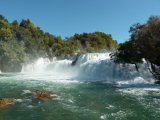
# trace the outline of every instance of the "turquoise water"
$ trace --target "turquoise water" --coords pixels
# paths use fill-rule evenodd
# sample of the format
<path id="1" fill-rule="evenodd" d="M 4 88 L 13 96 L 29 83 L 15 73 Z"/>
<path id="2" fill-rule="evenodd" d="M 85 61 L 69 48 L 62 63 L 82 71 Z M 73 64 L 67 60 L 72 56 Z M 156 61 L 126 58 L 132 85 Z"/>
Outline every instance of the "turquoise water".
<path id="1" fill-rule="evenodd" d="M 20 101 L 13 105 L 8 106 L 0 109 L 0 120 L 160 120 L 160 86 L 149 83 L 132 83 L 117 81 L 112 81 L 108 82 L 102 81 L 93 82 L 92 80 L 88 81 L 82 80 L 75 80 L 65 76 L 58 77 L 51 74 L 44 74 L 46 75 L 38 74 L 0 74 L 0 98 L 5 98 L 3 97 L 21 99 Z M 41 101 L 34 101 L 25 94 L 26 91 L 34 91 L 37 90 L 44 90 L 53 92 L 57 94 L 59 98 L 55 100 Z"/>

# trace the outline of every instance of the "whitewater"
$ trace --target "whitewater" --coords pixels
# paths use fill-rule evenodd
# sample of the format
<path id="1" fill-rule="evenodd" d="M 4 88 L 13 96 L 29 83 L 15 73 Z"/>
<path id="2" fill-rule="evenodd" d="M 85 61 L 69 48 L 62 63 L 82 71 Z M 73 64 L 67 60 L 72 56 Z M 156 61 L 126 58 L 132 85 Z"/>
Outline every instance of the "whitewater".
<path id="1" fill-rule="evenodd" d="M 139 72 L 136 71 L 135 65 L 129 64 L 125 66 L 121 64 L 115 64 L 110 58 L 110 53 L 86 53 L 88 54 L 80 55 L 78 58 L 75 65 L 72 65 L 72 61 L 73 62 L 75 58 L 72 59 L 58 60 L 55 57 L 51 62 L 49 59 L 45 58 L 40 58 L 36 61 L 30 64 L 28 64 L 24 65 L 22 69 L 22 73 L 35 74 L 50 74 L 55 77 L 58 77 L 63 76 L 64 80 L 66 77 L 72 80 L 73 79 L 81 80 L 98 81 L 112 81 L 110 82 L 117 81 L 125 81 L 125 80 L 129 82 L 153 82 L 154 80 L 153 76 L 152 75 L 149 71 L 145 62 L 145 60 L 143 64 L 138 64 L 139 70 Z M 61 74 L 60 76 L 58 75 Z"/>
<path id="2" fill-rule="evenodd" d="M 154 78 L 147 68 L 145 61 L 141 64 L 138 64 L 139 71 L 138 73 L 134 65 L 130 64 L 124 66 L 123 64 L 115 64 L 110 58 L 109 53 L 88 53 L 78 56 L 77 60 L 75 56 L 69 59 L 60 60 L 55 58 L 51 60 L 47 58 L 40 58 L 33 62 L 29 63 L 23 65 L 21 73 L 0 73 L 0 87 L 1 89 L 0 98 L 9 97 L 17 99 L 19 101 L 17 104 L 10 106 L 6 109 L 0 110 L 0 119 L 5 120 L 16 120 L 20 119 L 27 120 L 85 120 L 132 120 L 140 119 L 141 120 L 160 120 L 160 86 L 153 83 L 155 82 Z M 27 94 L 36 90 L 42 90 L 49 91 L 55 93 L 59 96 L 59 100 L 43 101 L 35 101 Z M 75 64 L 72 62 L 76 60 Z"/>

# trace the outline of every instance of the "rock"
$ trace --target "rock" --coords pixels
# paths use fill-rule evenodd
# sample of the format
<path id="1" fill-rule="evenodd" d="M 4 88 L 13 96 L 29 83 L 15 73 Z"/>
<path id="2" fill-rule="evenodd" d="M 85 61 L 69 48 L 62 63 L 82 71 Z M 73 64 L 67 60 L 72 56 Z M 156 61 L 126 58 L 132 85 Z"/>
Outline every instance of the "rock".
<path id="1" fill-rule="evenodd" d="M 155 83 L 156 84 L 160 84 L 160 80 L 156 80 Z"/>
<path id="2" fill-rule="evenodd" d="M 81 54 L 78 53 L 75 58 L 72 62 L 71 65 L 74 66 L 75 66 Z"/>
<path id="3" fill-rule="evenodd" d="M 58 96 L 55 94 L 51 94 L 50 92 L 46 91 L 42 91 L 36 90 L 38 91 L 33 92 L 33 96 L 38 99 L 41 100 L 46 100 L 56 98 Z"/>
<path id="4" fill-rule="evenodd" d="M 16 99 L 12 98 L 0 98 L 0 107 L 3 107 L 8 105 L 13 104 L 16 102 Z"/>

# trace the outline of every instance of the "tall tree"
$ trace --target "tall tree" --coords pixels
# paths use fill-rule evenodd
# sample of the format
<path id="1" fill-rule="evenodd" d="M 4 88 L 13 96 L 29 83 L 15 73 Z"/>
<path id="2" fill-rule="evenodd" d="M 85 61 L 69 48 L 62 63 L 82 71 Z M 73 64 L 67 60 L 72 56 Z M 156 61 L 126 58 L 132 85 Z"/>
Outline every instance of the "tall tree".
<path id="1" fill-rule="evenodd" d="M 131 36 L 130 40 L 120 45 L 117 52 L 113 55 L 115 61 L 117 61 L 122 62 L 122 61 L 127 63 L 129 60 L 129 63 L 137 63 L 141 62 L 142 58 L 145 58 L 148 64 L 148 67 L 150 71 L 154 76 L 154 77 L 160 81 L 160 42 L 160 17 L 156 16 L 151 16 L 145 24 L 138 24 L 140 23 L 133 25 L 130 29 Z M 128 54 L 129 53 L 131 54 Z"/>

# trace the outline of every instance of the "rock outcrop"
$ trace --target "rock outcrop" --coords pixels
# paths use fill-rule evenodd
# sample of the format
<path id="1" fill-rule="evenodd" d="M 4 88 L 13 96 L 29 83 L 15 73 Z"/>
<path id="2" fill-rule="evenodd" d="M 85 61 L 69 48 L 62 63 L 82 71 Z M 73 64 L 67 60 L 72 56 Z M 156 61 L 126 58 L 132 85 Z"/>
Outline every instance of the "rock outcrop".
<path id="1" fill-rule="evenodd" d="M 59 97 L 57 95 L 47 91 L 40 91 L 38 90 L 32 93 L 35 98 L 39 100 L 46 100 L 53 99 Z"/>
<path id="2" fill-rule="evenodd" d="M 30 102 L 32 103 L 33 102 L 38 102 L 48 100 L 57 100 L 58 98 L 59 97 L 55 94 L 48 91 L 43 90 L 39 90 L 33 91 L 33 92 L 29 90 L 25 90 L 23 94 L 24 96 L 25 94 L 25 98 L 20 99 L 8 98 L 0 98 L 0 108 L 2 108 L 12 104 L 15 104 L 17 102 L 21 103 L 24 102 L 22 103 L 28 102 L 26 103 Z"/>
<path id="3" fill-rule="evenodd" d="M 16 102 L 16 99 L 12 98 L 0 98 L 0 107 L 4 107 L 8 105 L 13 104 Z"/>

